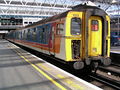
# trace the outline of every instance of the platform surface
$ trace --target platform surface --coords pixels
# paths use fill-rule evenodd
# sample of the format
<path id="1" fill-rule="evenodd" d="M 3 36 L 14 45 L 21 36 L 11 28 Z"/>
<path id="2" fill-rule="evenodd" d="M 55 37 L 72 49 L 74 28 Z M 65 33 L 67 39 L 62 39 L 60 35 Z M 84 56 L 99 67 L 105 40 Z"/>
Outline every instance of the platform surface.
<path id="1" fill-rule="evenodd" d="M 110 48 L 111 52 L 116 52 L 120 53 L 120 46 L 111 46 L 111 50 Z"/>
<path id="2" fill-rule="evenodd" d="M 72 75 L 49 63 L 29 53 L 13 44 L 5 40 L 0 40 L 0 90 L 101 90 L 101 89 L 83 80 Z"/>

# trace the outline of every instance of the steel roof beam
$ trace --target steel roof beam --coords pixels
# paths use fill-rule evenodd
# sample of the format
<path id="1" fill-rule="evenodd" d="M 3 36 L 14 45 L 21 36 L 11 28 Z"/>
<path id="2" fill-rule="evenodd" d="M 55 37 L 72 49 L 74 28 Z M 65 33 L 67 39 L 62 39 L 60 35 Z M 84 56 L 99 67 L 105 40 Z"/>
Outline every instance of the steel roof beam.
<path id="1" fill-rule="evenodd" d="M 109 6 L 111 5 L 115 5 L 119 3 L 120 1 L 120 0 L 0 0 L 0 15 L 18 15 L 22 14 L 23 15 L 29 15 L 29 14 L 34 16 L 38 15 L 38 16 L 42 15 L 51 16 L 57 14 L 58 14 L 65 11 L 70 9 L 73 6 L 77 4 L 79 4 L 87 1 L 91 1 L 95 3 L 97 5 L 101 5 L 101 8 L 105 10 L 106 10 L 111 7 Z M 111 2 L 116 1 L 118 2 L 116 3 L 114 3 L 114 4 Z"/>

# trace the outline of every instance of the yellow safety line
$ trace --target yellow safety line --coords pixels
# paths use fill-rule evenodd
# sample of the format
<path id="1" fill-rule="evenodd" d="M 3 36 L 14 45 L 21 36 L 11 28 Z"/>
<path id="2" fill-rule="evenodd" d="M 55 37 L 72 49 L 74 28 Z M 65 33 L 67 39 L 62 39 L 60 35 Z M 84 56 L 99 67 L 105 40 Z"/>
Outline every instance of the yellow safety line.
<path id="1" fill-rule="evenodd" d="M 27 59 L 23 56 L 20 55 L 18 51 L 15 50 L 16 53 L 17 51 L 17 54 L 27 62 L 32 66 L 40 73 L 43 75 L 53 83 L 58 87 L 62 89 L 63 90 L 68 90 L 65 88 L 53 79 L 44 72 L 39 68 L 35 65 L 33 64 Z"/>

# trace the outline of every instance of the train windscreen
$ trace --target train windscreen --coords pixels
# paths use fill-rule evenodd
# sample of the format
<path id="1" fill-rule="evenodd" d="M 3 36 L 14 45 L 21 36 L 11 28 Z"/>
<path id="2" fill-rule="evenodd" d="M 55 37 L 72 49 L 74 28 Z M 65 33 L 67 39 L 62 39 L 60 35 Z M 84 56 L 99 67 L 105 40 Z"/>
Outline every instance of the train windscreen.
<path id="1" fill-rule="evenodd" d="M 74 35 L 80 35 L 81 31 L 81 20 L 82 19 L 78 18 L 75 17 L 71 19 L 71 34 Z"/>

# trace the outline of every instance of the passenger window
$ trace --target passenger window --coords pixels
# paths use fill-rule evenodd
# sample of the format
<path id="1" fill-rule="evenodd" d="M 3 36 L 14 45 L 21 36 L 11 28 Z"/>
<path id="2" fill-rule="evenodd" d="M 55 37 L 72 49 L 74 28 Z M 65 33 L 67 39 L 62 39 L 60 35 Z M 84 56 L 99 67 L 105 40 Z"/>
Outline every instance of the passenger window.
<path id="1" fill-rule="evenodd" d="M 23 36 L 24 41 L 26 38 L 26 34 L 24 29 Z"/>
<path id="2" fill-rule="evenodd" d="M 40 28 L 39 29 L 39 34 L 38 37 L 39 35 L 38 40 L 41 44 L 48 44 L 49 43 L 50 33 L 50 27 L 51 26 L 47 25 L 45 26 L 44 26 Z"/>
<path id="3" fill-rule="evenodd" d="M 99 26 L 97 25 L 99 25 L 98 20 L 92 20 L 91 23 L 91 30 L 94 31 L 98 31 L 99 30 Z"/>
<path id="4" fill-rule="evenodd" d="M 19 30 L 18 39 L 21 39 L 21 32 Z"/>
<path id="5" fill-rule="evenodd" d="M 74 35 L 80 35 L 81 33 L 81 19 L 76 17 L 75 17 L 71 19 L 71 34 Z"/>
<path id="6" fill-rule="evenodd" d="M 42 37 L 41 35 L 42 40 L 42 44 L 45 44 L 45 27 L 43 27 L 42 30 Z"/>
<path id="7" fill-rule="evenodd" d="M 56 33 L 57 35 L 62 34 L 62 33 L 64 29 L 64 23 L 59 23 L 61 24 L 57 24 L 57 32 Z"/>
<path id="8" fill-rule="evenodd" d="M 30 39 L 30 29 L 28 29 L 27 37 L 29 41 Z"/>
<path id="9" fill-rule="evenodd" d="M 47 24 L 46 29 L 45 40 L 46 38 L 45 42 L 46 40 L 45 44 L 48 44 L 49 42 L 50 35 L 50 31 L 51 27 L 48 25 Z"/>
<path id="10" fill-rule="evenodd" d="M 33 28 L 32 33 L 33 41 L 36 41 L 36 28 Z"/>
<path id="11" fill-rule="evenodd" d="M 42 43 L 43 36 L 42 33 L 42 29 L 40 27 L 39 32 L 39 42 Z"/>

